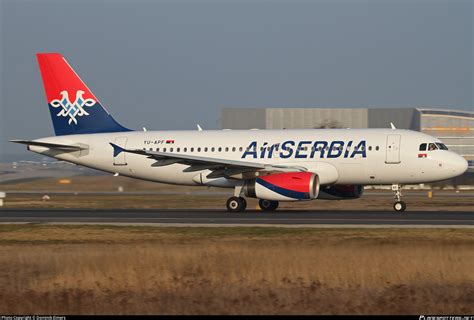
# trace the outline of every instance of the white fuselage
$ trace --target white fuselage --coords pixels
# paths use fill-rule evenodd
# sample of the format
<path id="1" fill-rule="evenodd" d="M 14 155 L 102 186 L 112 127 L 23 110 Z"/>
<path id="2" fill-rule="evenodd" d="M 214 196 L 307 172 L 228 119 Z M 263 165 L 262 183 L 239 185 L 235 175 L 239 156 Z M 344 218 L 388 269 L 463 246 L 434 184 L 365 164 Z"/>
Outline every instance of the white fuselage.
<path id="1" fill-rule="evenodd" d="M 467 162 L 457 154 L 447 150 L 419 151 L 420 144 L 441 142 L 431 136 L 415 131 L 391 129 L 314 129 L 312 130 L 218 130 L 196 131 L 153 131 L 143 132 L 137 131 L 110 133 L 71 135 L 51 137 L 35 140 L 44 142 L 83 146 L 83 151 L 69 152 L 54 151 L 44 147 L 30 146 L 30 150 L 62 160 L 108 172 L 140 179 L 172 184 L 191 185 L 213 185 L 223 187 L 234 187 L 233 178 L 206 179 L 208 170 L 189 172 L 182 171 L 189 166 L 185 164 L 172 164 L 164 166 L 153 166 L 156 160 L 140 155 L 124 152 L 114 157 L 111 142 L 128 149 L 137 149 L 242 161 L 275 165 L 291 165 L 304 167 L 320 176 L 321 184 L 358 184 L 362 185 L 423 183 L 448 179 L 462 174 L 467 168 Z"/>

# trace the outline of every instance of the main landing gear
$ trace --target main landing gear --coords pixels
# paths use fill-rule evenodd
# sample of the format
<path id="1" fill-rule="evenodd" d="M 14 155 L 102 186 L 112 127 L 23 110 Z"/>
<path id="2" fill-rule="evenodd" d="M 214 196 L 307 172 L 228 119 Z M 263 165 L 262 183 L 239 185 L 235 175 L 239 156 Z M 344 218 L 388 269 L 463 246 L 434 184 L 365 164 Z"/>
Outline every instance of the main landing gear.
<path id="1" fill-rule="evenodd" d="M 401 202 L 402 191 L 401 193 L 402 188 L 400 184 L 393 184 L 392 187 L 392 191 L 395 191 L 395 202 L 393 206 L 394 210 L 397 212 L 401 212 L 405 211 L 406 207 L 406 203 L 402 201 Z"/>
<path id="2" fill-rule="evenodd" d="M 242 197 L 233 196 L 228 199 L 226 204 L 228 212 L 242 212 L 246 210 L 247 204 L 246 199 Z M 260 199 L 259 202 L 259 207 L 260 207 L 262 211 L 274 211 L 278 208 L 279 202 L 277 201 L 266 200 Z"/>
<path id="3" fill-rule="evenodd" d="M 260 199 L 259 202 L 259 207 L 264 211 L 274 211 L 278 208 L 279 202 L 277 201 L 268 200 Z"/>
<path id="4" fill-rule="evenodd" d="M 241 212 L 245 211 L 247 204 L 247 203 L 245 199 L 246 198 L 233 196 L 228 199 L 226 204 L 228 212 Z"/>
<path id="5" fill-rule="evenodd" d="M 247 202 L 245 198 L 241 196 L 242 192 L 242 186 L 236 186 L 234 191 L 234 195 L 227 200 L 226 205 L 228 212 L 241 212 L 245 211 L 247 206 Z M 259 199 L 259 206 L 262 211 L 274 211 L 278 208 L 279 202 L 277 201 L 267 200 Z"/>

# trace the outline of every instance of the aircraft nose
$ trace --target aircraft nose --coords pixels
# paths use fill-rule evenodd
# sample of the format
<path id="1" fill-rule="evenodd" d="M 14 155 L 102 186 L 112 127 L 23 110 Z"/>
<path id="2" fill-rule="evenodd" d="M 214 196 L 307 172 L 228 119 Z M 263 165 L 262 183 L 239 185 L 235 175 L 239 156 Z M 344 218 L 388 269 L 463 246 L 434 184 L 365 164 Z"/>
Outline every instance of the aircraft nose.
<path id="1" fill-rule="evenodd" d="M 468 169 L 468 161 L 464 158 L 461 156 L 459 156 L 459 158 L 457 166 L 459 169 L 460 174 L 461 174 L 465 173 Z"/>
<path id="2" fill-rule="evenodd" d="M 452 160 L 448 162 L 452 170 L 456 175 L 457 176 L 461 175 L 467 171 L 468 167 L 468 163 L 466 159 L 461 156 L 457 154 L 453 154 L 454 156 Z"/>

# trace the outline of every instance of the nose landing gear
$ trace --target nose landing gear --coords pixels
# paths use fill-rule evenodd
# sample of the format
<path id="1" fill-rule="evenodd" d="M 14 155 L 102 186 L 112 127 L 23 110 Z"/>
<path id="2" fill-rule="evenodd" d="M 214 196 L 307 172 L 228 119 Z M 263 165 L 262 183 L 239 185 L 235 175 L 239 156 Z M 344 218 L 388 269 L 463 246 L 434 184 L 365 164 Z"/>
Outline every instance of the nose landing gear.
<path id="1" fill-rule="evenodd" d="M 402 201 L 401 200 L 402 194 L 401 189 L 402 191 L 402 188 L 400 184 L 393 184 L 392 187 L 392 191 L 395 191 L 395 202 L 393 206 L 393 207 L 396 212 L 404 212 L 406 208 L 406 203 Z"/>

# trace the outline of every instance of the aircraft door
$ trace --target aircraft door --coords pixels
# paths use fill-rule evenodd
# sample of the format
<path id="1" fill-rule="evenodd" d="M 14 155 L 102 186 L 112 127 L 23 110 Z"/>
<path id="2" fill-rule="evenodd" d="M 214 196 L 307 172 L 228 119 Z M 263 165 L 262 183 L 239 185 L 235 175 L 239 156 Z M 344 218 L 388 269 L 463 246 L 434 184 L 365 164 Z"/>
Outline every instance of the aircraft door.
<path id="1" fill-rule="evenodd" d="M 387 136 L 386 149 L 386 159 L 385 163 L 390 164 L 397 164 L 401 162 L 400 159 L 400 145 L 401 135 L 397 134 L 392 134 Z"/>
<path id="2" fill-rule="evenodd" d="M 126 158 L 126 152 L 122 152 L 117 155 L 118 156 L 113 157 L 113 164 L 116 166 L 122 166 L 127 165 Z M 119 137 L 115 138 L 115 144 L 123 148 L 126 148 L 126 146 L 128 138 L 126 137 Z"/>

